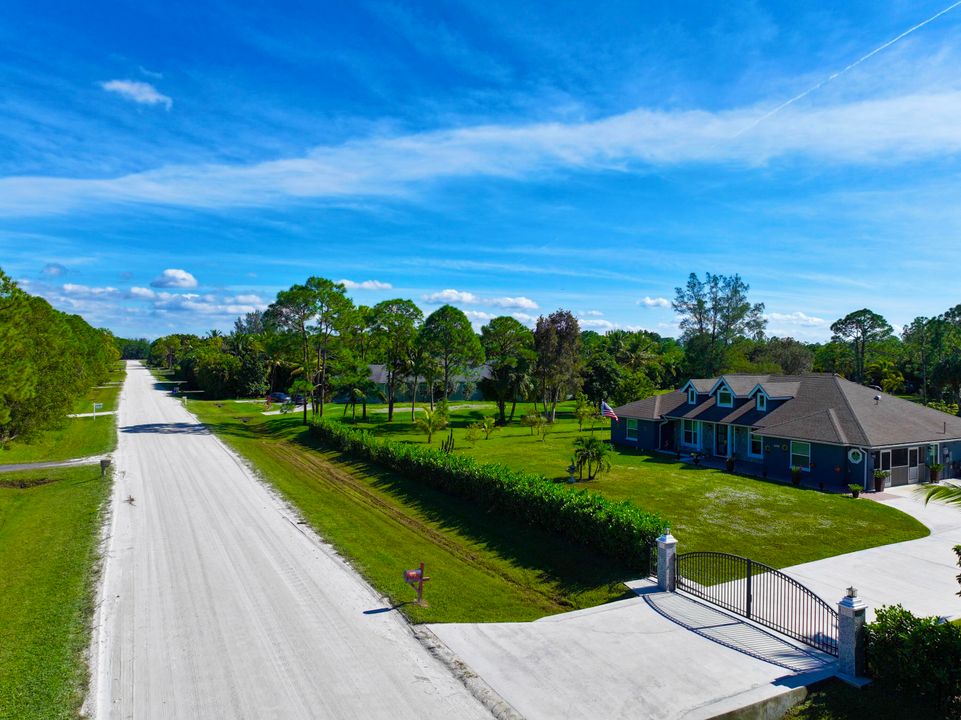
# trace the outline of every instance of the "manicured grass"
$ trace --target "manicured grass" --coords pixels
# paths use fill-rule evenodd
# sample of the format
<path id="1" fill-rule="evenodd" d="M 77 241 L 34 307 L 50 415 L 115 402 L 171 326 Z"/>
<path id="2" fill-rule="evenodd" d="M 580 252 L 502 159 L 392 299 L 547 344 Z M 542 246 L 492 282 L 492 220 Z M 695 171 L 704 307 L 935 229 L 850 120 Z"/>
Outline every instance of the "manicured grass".
<path id="1" fill-rule="evenodd" d="M 116 420 L 113 414 L 95 417 L 69 418 L 65 419 L 62 426 L 46 431 L 31 443 L 12 442 L 0 451 L 0 464 L 12 464 L 63 460 L 91 456 L 110 452 L 116 447 Z"/>
<path id="2" fill-rule="evenodd" d="M 73 718 L 78 714 L 86 684 L 86 668 L 83 656 L 89 641 L 89 619 L 93 605 L 93 570 L 102 506 L 108 494 L 109 483 L 101 479 L 99 467 L 85 466 L 75 468 L 0 474 L 0 658 L 0 718 L 34 719 Z M 13 483 L 47 481 L 24 489 L 8 486 Z"/>
<path id="3" fill-rule="evenodd" d="M 567 610 L 593 606 L 629 595 L 621 582 L 633 576 L 624 566 L 576 545 L 487 512 L 484 508 L 439 492 L 404 477 L 318 448 L 297 415 L 263 416 L 257 404 L 189 400 L 189 408 L 252 463 L 297 508 L 322 537 L 333 544 L 393 604 L 413 600 L 414 592 L 401 581 L 401 571 L 424 561 L 431 579 L 424 592 L 430 607 L 405 604 L 400 609 L 416 622 L 496 621 L 524 621 Z"/>
<path id="4" fill-rule="evenodd" d="M 838 680 L 831 680 L 815 688 L 807 699 L 786 714 L 783 720 L 863 720 L 867 718 L 874 720 L 945 720 L 956 715 L 896 694 L 887 692 L 875 683 L 858 690 Z"/>
<path id="5" fill-rule="evenodd" d="M 922 524 L 905 514 L 865 498 L 858 499 L 741 476 L 678 462 L 671 458 L 618 450 L 612 458 L 612 470 L 589 483 L 577 483 L 574 488 L 588 487 L 614 500 L 630 500 L 642 509 L 657 512 L 670 521 L 673 534 L 679 539 L 679 551 L 714 550 L 744 555 L 779 568 L 879 545 L 918 538 L 929 534 Z M 566 467 L 572 459 L 574 438 L 590 433 L 589 424 L 581 432 L 571 414 L 571 403 L 562 404 L 557 423 L 544 442 L 517 422 L 471 444 L 466 441 L 466 424 L 494 412 L 493 404 L 471 403 L 482 407 L 451 411 L 456 450 L 480 459 L 534 472 L 562 482 L 567 476 Z M 426 437 L 410 423 L 410 411 L 395 413 L 394 423 L 387 424 L 386 415 L 368 407 L 368 422 L 355 425 L 402 442 L 426 443 Z M 597 421 L 594 432 L 604 438 L 609 437 L 609 420 Z M 342 419 L 343 406 L 326 406 L 327 419 Z M 435 447 L 448 435 L 446 430 L 432 439 Z M 518 408 L 516 418 L 532 409 L 527 405 Z M 466 403 L 452 402 L 454 408 Z"/>
<path id="6" fill-rule="evenodd" d="M 0 448 L 0 465 L 65 460 L 103 454 L 111 452 L 116 447 L 116 416 L 104 415 L 96 417 L 65 418 L 60 426 L 49 429 L 29 443 L 15 440 Z M 116 411 L 121 387 L 116 385 L 102 388 L 91 388 L 81 400 L 77 401 L 70 412 L 77 413 L 89 413 L 93 411 L 92 402 L 103 403 L 104 407 L 99 412 Z M 110 376 L 108 382 L 122 382 L 125 376 L 125 366 L 121 364 Z"/>

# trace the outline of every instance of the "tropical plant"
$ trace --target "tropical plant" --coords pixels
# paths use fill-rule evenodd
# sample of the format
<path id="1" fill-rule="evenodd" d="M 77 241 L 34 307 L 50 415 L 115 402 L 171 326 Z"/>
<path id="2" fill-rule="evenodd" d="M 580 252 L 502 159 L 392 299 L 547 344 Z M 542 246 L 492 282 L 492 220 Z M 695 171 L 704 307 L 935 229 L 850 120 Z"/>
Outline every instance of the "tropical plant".
<path id="1" fill-rule="evenodd" d="M 480 423 L 474 422 L 468 425 L 465 437 L 468 443 L 472 446 L 479 440 L 483 430 Z"/>
<path id="2" fill-rule="evenodd" d="M 790 468 L 792 485 L 799 486 L 801 482 L 803 469 L 799 466 L 795 465 Z"/>
<path id="3" fill-rule="evenodd" d="M 916 488 L 916 491 L 924 495 L 925 505 L 932 500 L 950 505 L 957 505 L 961 506 L 961 483 L 946 481 L 939 485 L 932 485 Z"/>
<path id="4" fill-rule="evenodd" d="M 857 484 L 848 484 L 849 490 L 854 498 L 858 498 L 862 490 L 861 485 Z"/>
<path id="5" fill-rule="evenodd" d="M 592 480 L 601 472 L 610 470 L 611 466 L 610 458 L 612 450 L 609 444 L 592 435 L 585 437 L 579 437 L 574 442 L 574 454 L 575 464 L 578 470 L 579 478 L 583 480 L 583 472 L 586 467 L 588 481 Z"/>
<path id="6" fill-rule="evenodd" d="M 491 434 L 499 429 L 496 417 L 491 416 L 483 418 L 483 419 L 480 425 L 485 437 L 485 440 L 489 440 Z"/>
<path id="7" fill-rule="evenodd" d="M 884 489 L 886 480 L 890 474 L 890 471 L 879 469 L 874 469 L 873 474 L 875 492 L 882 492 Z"/>
<path id="8" fill-rule="evenodd" d="M 535 412 L 531 412 L 523 416 L 521 420 L 522 425 L 530 428 L 532 437 L 545 423 L 543 416 L 539 413 Z"/>
<path id="9" fill-rule="evenodd" d="M 594 408 L 589 401 L 585 394 L 579 393 L 575 399 L 575 403 L 574 415 L 577 420 L 579 432 L 583 430 L 584 423 L 588 421 L 595 412 Z"/>
<path id="10" fill-rule="evenodd" d="M 444 429 L 447 425 L 447 419 L 446 414 L 442 413 L 439 408 L 432 410 L 425 408 L 421 416 L 416 419 L 415 424 L 421 431 L 427 434 L 427 441 L 429 445 L 432 441 L 432 437 L 434 433 Z"/>

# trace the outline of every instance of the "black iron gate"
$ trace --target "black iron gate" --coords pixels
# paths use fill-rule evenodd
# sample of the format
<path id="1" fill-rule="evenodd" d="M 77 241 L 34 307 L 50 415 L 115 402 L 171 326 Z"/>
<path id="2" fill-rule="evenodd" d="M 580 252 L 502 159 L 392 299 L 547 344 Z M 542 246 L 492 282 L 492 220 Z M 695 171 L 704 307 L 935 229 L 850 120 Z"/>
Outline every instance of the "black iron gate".
<path id="1" fill-rule="evenodd" d="M 822 599 L 792 578 L 771 567 L 744 557 L 712 551 L 681 553 L 676 558 L 676 583 L 677 589 L 698 597 L 832 655 L 838 655 L 838 616 L 836 611 Z"/>

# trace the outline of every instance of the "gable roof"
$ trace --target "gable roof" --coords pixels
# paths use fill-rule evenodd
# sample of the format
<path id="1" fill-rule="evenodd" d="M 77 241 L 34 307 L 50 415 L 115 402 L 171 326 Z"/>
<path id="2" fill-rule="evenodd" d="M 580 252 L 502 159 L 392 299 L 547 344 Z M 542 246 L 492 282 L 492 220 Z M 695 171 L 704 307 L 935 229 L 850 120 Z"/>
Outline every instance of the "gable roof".
<path id="1" fill-rule="evenodd" d="M 766 436 L 848 446 L 880 447 L 916 443 L 930 443 L 961 439 L 961 418 L 854 383 L 836 375 L 813 373 L 795 376 L 726 375 L 722 377 L 738 397 L 733 408 L 718 407 L 712 396 L 694 405 L 687 404 L 686 393 L 679 391 L 627 404 L 615 409 L 618 415 L 649 420 L 668 419 L 695 419 L 708 422 L 750 426 Z M 751 398 L 759 386 L 772 398 L 785 399 L 770 406 L 767 412 L 759 412 Z M 714 387 L 719 379 L 708 381 Z"/>

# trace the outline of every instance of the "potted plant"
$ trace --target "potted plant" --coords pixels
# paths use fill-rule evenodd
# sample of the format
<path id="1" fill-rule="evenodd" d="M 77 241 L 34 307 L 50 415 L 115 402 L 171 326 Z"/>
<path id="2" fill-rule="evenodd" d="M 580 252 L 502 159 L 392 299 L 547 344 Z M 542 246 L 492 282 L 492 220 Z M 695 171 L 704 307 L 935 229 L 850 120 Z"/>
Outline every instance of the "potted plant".
<path id="1" fill-rule="evenodd" d="M 937 483 L 939 479 L 939 475 L 943 469 L 943 464 L 935 462 L 928 466 L 929 472 L 928 480 L 932 483 Z"/>
<path id="2" fill-rule="evenodd" d="M 862 490 L 861 486 L 857 484 L 849 484 L 848 487 L 851 493 L 853 498 L 858 498 Z"/>
<path id="3" fill-rule="evenodd" d="M 700 452 L 691 452 L 691 459 L 695 466 L 699 466 L 702 456 Z"/>
<path id="4" fill-rule="evenodd" d="M 726 459 L 726 469 L 728 473 L 733 473 L 735 468 L 735 455 L 731 454 Z"/>
<path id="5" fill-rule="evenodd" d="M 885 486 L 885 482 L 890 473 L 888 470 L 875 469 L 873 473 L 875 492 L 883 492 Z"/>
<path id="6" fill-rule="evenodd" d="M 794 486 L 800 486 L 802 475 L 802 467 L 795 465 L 790 468 L 791 476 L 791 480 Z"/>

